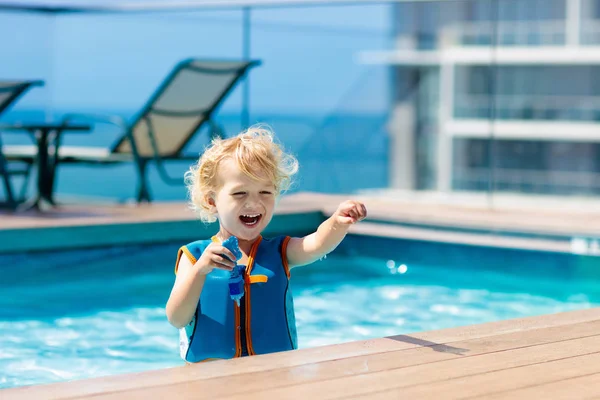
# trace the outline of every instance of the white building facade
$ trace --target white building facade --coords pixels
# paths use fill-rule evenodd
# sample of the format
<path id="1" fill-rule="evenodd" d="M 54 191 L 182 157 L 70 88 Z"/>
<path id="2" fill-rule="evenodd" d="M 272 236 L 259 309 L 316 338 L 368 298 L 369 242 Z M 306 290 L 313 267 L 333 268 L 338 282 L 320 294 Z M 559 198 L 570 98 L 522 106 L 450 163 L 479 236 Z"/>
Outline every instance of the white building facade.
<path id="1" fill-rule="evenodd" d="M 364 63 L 390 65 L 394 90 L 392 116 L 389 126 L 391 138 L 391 187 L 410 190 L 467 191 L 491 190 L 522 193 L 600 195 L 600 0 L 434 0 L 394 3 L 395 48 L 389 51 L 366 51 L 361 56 Z"/>

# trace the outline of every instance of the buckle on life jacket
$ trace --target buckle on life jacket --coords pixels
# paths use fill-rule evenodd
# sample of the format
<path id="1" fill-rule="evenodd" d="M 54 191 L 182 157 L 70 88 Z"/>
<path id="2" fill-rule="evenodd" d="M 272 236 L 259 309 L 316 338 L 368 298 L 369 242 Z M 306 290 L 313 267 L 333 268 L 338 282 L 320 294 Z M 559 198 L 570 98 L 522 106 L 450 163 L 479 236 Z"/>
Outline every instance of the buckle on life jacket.
<path id="1" fill-rule="evenodd" d="M 250 284 L 261 283 L 265 283 L 268 281 L 268 277 L 266 275 L 256 274 L 257 275 L 252 275 L 248 276 L 248 281 Z"/>

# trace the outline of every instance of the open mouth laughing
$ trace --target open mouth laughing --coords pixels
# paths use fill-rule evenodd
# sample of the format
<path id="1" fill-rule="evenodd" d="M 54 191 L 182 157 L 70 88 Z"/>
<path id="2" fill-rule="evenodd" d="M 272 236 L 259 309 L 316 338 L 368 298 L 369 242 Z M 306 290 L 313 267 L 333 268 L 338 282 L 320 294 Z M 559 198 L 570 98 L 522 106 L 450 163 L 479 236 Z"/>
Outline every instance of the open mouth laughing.
<path id="1" fill-rule="evenodd" d="M 262 216 L 262 214 L 244 214 L 239 217 L 240 221 L 246 226 L 248 227 L 252 227 L 256 225 L 261 220 Z"/>

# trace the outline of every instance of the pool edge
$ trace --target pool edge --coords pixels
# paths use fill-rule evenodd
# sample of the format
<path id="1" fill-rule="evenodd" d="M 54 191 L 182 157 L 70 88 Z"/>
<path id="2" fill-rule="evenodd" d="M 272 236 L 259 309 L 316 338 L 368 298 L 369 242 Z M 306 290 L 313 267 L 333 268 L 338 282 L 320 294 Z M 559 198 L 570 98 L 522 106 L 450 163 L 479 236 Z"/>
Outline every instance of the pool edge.
<path id="1" fill-rule="evenodd" d="M 210 236 L 217 231 L 217 223 L 205 224 L 198 220 L 189 220 L 137 221 L 102 224 L 68 225 L 48 227 L 32 227 L 0 230 L 0 254 L 5 254 L 21 252 L 55 251 L 97 247 L 118 246 L 136 244 L 159 243 L 178 241 L 187 242 Z M 263 233 L 268 236 L 283 234 L 302 234 L 312 232 L 326 218 L 321 211 L 307 211 L 309 212 L 275 214 L 272 220 Z"/>

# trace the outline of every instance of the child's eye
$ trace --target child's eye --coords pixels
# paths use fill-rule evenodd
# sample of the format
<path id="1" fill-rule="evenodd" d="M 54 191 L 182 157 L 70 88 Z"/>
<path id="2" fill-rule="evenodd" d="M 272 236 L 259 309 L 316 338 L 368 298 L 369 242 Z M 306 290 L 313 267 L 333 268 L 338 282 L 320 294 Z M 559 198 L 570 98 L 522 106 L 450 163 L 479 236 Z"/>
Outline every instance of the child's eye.
<path id="1" fill-rule="evenodd" d="M 270 191 L 261 191 L 260 193 L 262 194 L 269 195 L 274 194 Z"/>
<path id="2" fill-rule="evenodd" d="M 235 196 L 242 196 L 246 194 L 247 193 L 242 191 L 240 192 L 236 192 L 231 195 Z"/>

